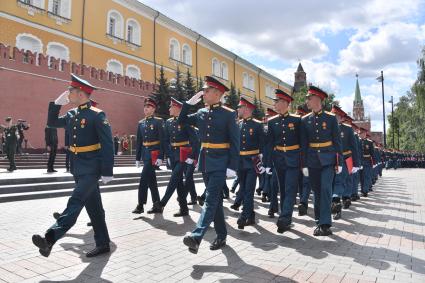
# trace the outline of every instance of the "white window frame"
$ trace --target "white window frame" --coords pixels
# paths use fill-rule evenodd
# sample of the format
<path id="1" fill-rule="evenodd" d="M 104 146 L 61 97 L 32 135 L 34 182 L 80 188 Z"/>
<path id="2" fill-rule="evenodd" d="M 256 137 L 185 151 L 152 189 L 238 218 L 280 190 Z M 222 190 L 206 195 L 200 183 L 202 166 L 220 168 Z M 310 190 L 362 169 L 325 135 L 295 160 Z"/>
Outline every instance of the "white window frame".
<path id="1" fill-rule="evenodd" d="M 187 65 L 192 66 L 192 51 L 191 47 L 187 44 L 183 44 L 182 49 L 182 62 Z M 186 55 L 185 57 L 185 53 L 186 51 Z"/>
<path id="2" fill-rule="evenodd" d="M 107 62 L 106 66 L 106 70 L 113 73 L 123 75 L 123 65 L 119 60 L 113 59 L 109 59 Z M 119 65 L 121 70 L 119 71 L 121 72 L 116 72 L 112 70 L 111 70 L 110 66 L 111 64 L 115 64 Z"/>
<path id="3" fill-rule="evenodd" d="M 70 53 L 69 48 L 65 45 L 61 43 L 57 42 L 50 42 L 47 44 L 46 51 L 46 55 L 48 55 L 48 65 L 50 68 L 51 58 L 52 57 L 56 58 L 54 59 L 59 59 L 64 60 L 68 62 L 70 61 Z M 61 57 L 59 57 L 51 55 L 51 51 L 54 46 L 62 48 L 65 52 L 65 55 Z M 61 69 L 60 69 L 61 71 L 63 70 Z"/>
<path id="4" fill-rule="evenodd" d="M 244 72 L 243 71 L 242 78 L 242 84 L 244 88 L 249 89 L 249 78 L 248 73 Z"/>
<path id="5" fill-rule="evenodd" d="M 124 19 L 121 13 L 120 13 L 116 10 L 109 10 L 107 16 L 106 32 L 107 34 L 117 38 L 124 39 L 123 33 L 124 23 Z M 110 31 L 110 19 L 113 18 L 115 19 L 114 32 L 114 34 L 111 34 Z"/>
<path id="6" fill-rule="evenodd" d="M 139 80 L 141 79 L 141 72 L 139 67 L 135 65 L 131 64 L 126 66 L 126 76 L 130 77 L 131 78 L 135 78 Z M 129 76 L 129 70 L 130 68 L 134 68 L 137 72 L 137 76 Z"/>
<path id="7" fill-rule="evenodd" d="M 251 75 L 249 75 L 248 84 L 248 89 L 253 90 L 251 91 L 255 91 L 255 80 L 253 76 Z"/>
<path id="8" fill-rule="evenodd" d="M 41 40 L 36 36 L 31 34 L 25 33 L 21 33 L 16 36 L 16 42 L 15 46 L 19 49 L 29 50 L 33 53 L 43 53 L 43 44 Z M 39 48 L 36 49 L 38 50 L 28 49 L 21 47 L 22 43 L 19 42 L 25 38 L 25 37 L 35 41 L 39 44 Z"/>
<path id="9" fill-rule="evenodd" d="M 221 66 L 220 62 L 217 58 L 213 58 L 212 61 L 212 74 L 217 77 L 220 77 L 221 73 Z"/>
<path id="10" fill-rule="evenodd" d="M 221 61 L 221 78 L 227 80 L 228 80 L 228 65 L 227 63 L 223 61 L 222 63 Z"/>
<path id="11" fill-rule="evenodd" d="M 140 46 L 141 44 L 141 27 L 139 23 L 136 19 L 130 18 L 126 20 L 126 30 L 125 28 L 126 41 L 129 43 L 135 44 Z M 133 29 L 132 36 L 132 41 L 128 36 L 128 29 L 130 25 Z"/>
<path id="12" fill-rule="evenodd" d="M 48 0 L 48 11 L 54 15 L 56 15 L 62 17 L 66 19 L 71 19 L 72 0 Z M 59 10 L 57 11 L 53 11 L 54 7 L 54 1 L 59 1 Z"/>
<path id="13" fill-rule="evenodd" d="M 171 38 L 169 41 L 169 57 L 174 60 L 179 61 L 180 61 L 180 45 L 179 41 L 175 38 Z M 173 46 L 173 50 L 172 48 Z"/>

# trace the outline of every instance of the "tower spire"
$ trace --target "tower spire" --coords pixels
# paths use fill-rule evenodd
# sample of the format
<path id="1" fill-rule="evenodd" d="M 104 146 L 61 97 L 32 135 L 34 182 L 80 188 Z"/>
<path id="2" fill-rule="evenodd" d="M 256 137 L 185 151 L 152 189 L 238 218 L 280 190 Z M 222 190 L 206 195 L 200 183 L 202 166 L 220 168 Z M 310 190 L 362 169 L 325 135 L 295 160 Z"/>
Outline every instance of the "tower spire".
<path id="1" fill-rule="evenodd" d="M 356 74 L 356 82 L 355 95 L 354 102 L 360 102 L 362 101 L 360 89 L 359 87 L 358 74 Z"/>

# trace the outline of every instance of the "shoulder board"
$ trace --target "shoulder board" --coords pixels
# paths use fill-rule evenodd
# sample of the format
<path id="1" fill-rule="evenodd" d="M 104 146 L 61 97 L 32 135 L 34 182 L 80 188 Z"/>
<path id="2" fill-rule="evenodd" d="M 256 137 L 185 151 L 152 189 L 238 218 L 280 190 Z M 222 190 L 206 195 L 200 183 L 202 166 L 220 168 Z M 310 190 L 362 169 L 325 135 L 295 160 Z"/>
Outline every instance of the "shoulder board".
<path id="1" fill-rule="evenodd" d="M 195 130 L 200 130 L 198 128 L 192 125 L 190 126 Z"/>
<path id="2" fill-rule="evenodd" d="M 168 118 L 167 121 L 172 121 L 173 120 L 172 116 L 171 118 Z"/>
<path id="3" fill-rule="evenodd" d="M 145 118 L 143 118 L 143 119 L 138 122 L 141 123 L 145 121 Z"/>
<path id="4" fill-rule="evenodd" d="M 261 121 L 254 118 L 251 120 L 254 121 L 254 122 L 262 124 L 262 122 Z"/>
<path id="5" fill-rule="evenodd" d="M 342 125 L 352 128 L 352 126 L 350 124 L 342 123 Z"/>
<path id="6" fill-rule="evenodd" d="M 331 112 L 327 111 L 323 111 L 327 114 L 333 116 L 335 116 L 335 114 Z"/>
<path id="7" fill-rule="evenodd" d="M 224 105 L 221 106 L 221 107 L 226 110 L 231 112 L 235 112 L 236 111 Z"/>
<path id="8" fill-rule="evenodd" d="M 288 114 L 292 117 L 300 118 L 302 116 L 295 114 Z"/>
<path id="9" fill-rule="evenodd" d="M 98 113 L 104 111 L 96 107 L 91 106 L 93 107 L 90 107 L 90 111 L 91 110 Z"/>
<path id="10" fill-rule="evenodd" d="M 302 118 L 306 118 L 312 115 L 313 113 L 314 112 L 309 112 L 309 113 L 303 116 Z"/>
<path id="11" fill-rule="evenodd" d="M 272 117 L 267 120 L 270 121 L 280 116 L 279 115 L 278 113 L 277 115 L 273 116 Z"/>
<path id="12" fill-rule="evenodd" d="M 164 120 L 160 117 L 155 117 L 157 116 L 153 117 L 158 120 Z"/>

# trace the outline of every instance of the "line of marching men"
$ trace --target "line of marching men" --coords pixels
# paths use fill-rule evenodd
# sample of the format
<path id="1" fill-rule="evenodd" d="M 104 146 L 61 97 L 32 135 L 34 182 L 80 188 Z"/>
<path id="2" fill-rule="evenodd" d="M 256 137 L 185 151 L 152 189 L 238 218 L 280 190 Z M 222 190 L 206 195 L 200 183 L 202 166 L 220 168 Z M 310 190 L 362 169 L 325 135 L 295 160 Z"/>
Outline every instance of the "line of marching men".
<path id="1" fill-rule="evenodd" d="M 225 179 L 237 177 L 239 190 L 232 208 L 243 208 L 237 221 L 238 229 L 255 224 L 254 195 L 258 176 L 266 199 L 270 199 L 269 217 L 280 211 L 276 226 L 279 234 L 291 229 L 292 218 L 297 192 L 300 192 L 299 214 L 306 215 L 310 190 L 314 193 L 314 215 L 317 225 L 313 233 L 316 237 L 331 235 L 332 213 L 335 219 L 341 217 L 342 207 L 348 208 L 351 202 L 359 199 L 359 183 L 362 196 L 366 197 L 383 169 L 383 153 L 369 138 L 367 130 L 355 126 L 343 110 L 334 105 L 331 113 L 323 110 L 323 102 L 327 97 L 327 93 L 314 86 L 309 86 L 306 103 L 310 113 L 300 113 L 304 116 L 289 113 L 292 98 L 290 94 L 277 88 L 274 109 L 276 115 L 270 115 L 264 123 L 251 118 L 255 107 L 249 100 L 242 98 L 237 111 L 230 109 L 221 103 L 224 95 L 229 89 L 214 77 L 206 76 L 202 90 L 185 102 L 172 99 L 169 110 L 172 117 L 166 121 L 154 115 L 158 105 L 155 94 L 144 101 L 145 118 L 138 122 L 136 148 L 136 167 L 143 165 L 138 192 L 138 204 L 132 213 L 143 214 L 149 189 L 154 206 L 147 213 L 161 213 L 176 190 L 180 209 L 174 216 L 188 216 L 187 193 L 191 193 L 192 204 L 197 197 L 192 175 L 195 169 L 202 173 L 206 191 L 198 198 L 203 204 L 199 219 L 191 233 L 184 237 L 183 242 L 192 253 L 197 253 L 203 238 L 212 221 L 217 236 L 210 246 L 211 251 L 226 246 L 227 233 L 223 205 L 223 197 L 228 195 Z M 70 171 L 75 181 L 75 188 L 63 211 L 54 215 L 56 221 L 43 235 L 33 234 L 32 241 L 42 256 L 48 257 L 55 243 L 64 236 L 75 223 L 82 209 L 86 208 L 93 228 L 96 247 L 85 256 L 92 257 L 110 252 L 110 241 L 99 186 L 99 180 L 106 184 L 113 180 L 114 152 L 111 127 L 104 111 L 94 106 L 89 98 L 96 87 L 72 74 L 70 85 L 56 100 L 49 103 L 47 126 L 57 128 L 65 128 L 70 142 Z M 165 193 L 161 198 L 157 187 L 156 170 L 165 160 L 172 171 Z M 75 107 L 59 117 L 61 108 L 70 103 Z M 193 107 L 202 100 L 205 106 L 195 112 Z M 280 192 L 280 207 L 277 197 Z"/>

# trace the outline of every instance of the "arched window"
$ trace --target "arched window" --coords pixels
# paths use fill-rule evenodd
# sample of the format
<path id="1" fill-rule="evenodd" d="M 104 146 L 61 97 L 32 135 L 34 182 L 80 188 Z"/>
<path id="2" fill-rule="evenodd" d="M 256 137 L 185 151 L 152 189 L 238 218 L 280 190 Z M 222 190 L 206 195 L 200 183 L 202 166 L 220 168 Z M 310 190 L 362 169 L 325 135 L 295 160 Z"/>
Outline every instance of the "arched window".
<path id="1" fill-rule="evenodd" d="M 126 70 L 126 76 L 131 77 L 129 78 L 141 79 L 141 73 L 139 67 L 134 65 L 127 65 Z"/>
<path id="2" fill-rule="evenodd" d="M 228 80 L 228 67 L 226 62 L 222 62 L 221 65 L 221 78 L 226 79 L 224 80 Z"/>
<path id="3" fill-rule="evenodd" d="M 186 44 L 184 44 L 182 48 L 182 61 L 187 65 L 192 65 L 192 51 L 190 46 Z"/>
<path id="4" fill-rule="evenodd" d="M 39 8 L 44 9 L 44 0 L 25 0 L 21 2 L 23 2 L 23 3 L 31 5 Z"/>
<path id="5" fill-rule="evenodd" d="M 127 20 L 126 31 L 126 40 L 131 43 L 138 45 L 141 45 L 141 31 L 140 24 L 134 19 L 129 19 Z"/>
<path id="6" fill-rule="evenodd" d="M 107 34 L 114 37 L 123 38 L 123 18 L 121 14 L 117 11 L 115 10 L 110 10 L 108 13 L 106 30 Z"/>
<path id="7" fill-rule="evenodd" d="M 214 76 L 220 77 L 221 73 L 220 68 L 220 62 L 215 58 L 213 58 L 212 61 L 212 72 Z"/>
<path id="8" fill-rule="evenodd" d="M 169 54 L 170 58 L 174 59 L 179 61 L 180 59 L 180 45 L 177 39 L 173 38 L 171 40 L 170 38 L 169 49 Z"/>
<path id="9" fill-rule="evenodd" d="M 49 42 L 47 45 L 47 49 L 46 54 L 55 58 L 56 59 L 61 59 L 67 61 L 69 61 L 70 54 L 69 52 L 69 48 L 63 44 L 62 43 L 54 42 Z"/>
<path id="10" fill-rule="evenodd" d="M 69 19 L 71 18 L 71 9 L 72 5 L 71 0 L 49 0 L 48 5 L 48 11 L 53 14 L 56 15 Z"/>
<path id="11" fill-rule="evenodd" d="M 22 49 L 31 51 L 33 53 L 43 53 L 43 45 L 41 40 L 37 37 L 31 34 L 21 33 L 23 34 L 18 34 L 16 38 L 16 45 L 15 45 L 18 49 Z"/>
<path id="12" fill-rule="evenodd" d="M 249 79 L 248 87 L 250 90 L 254 90 L 255 88 L 255 81 L 253 76 L 251 75 L 250 74 Z"/>
<path id="13" fill-rule="evenodd" d="M 123 66 L 121 62 L 117 60 L 113 59 L 109 59 L 107 63 L 107 67 L 106 70 L 113 73 L 123 75 Z"/>
<path id="14" fill-rule="evenodd" d="M 248 74 L 244 72 L 243 75 L 243 87 L 245 88 L 249 88 L 249 79 Z"/>

